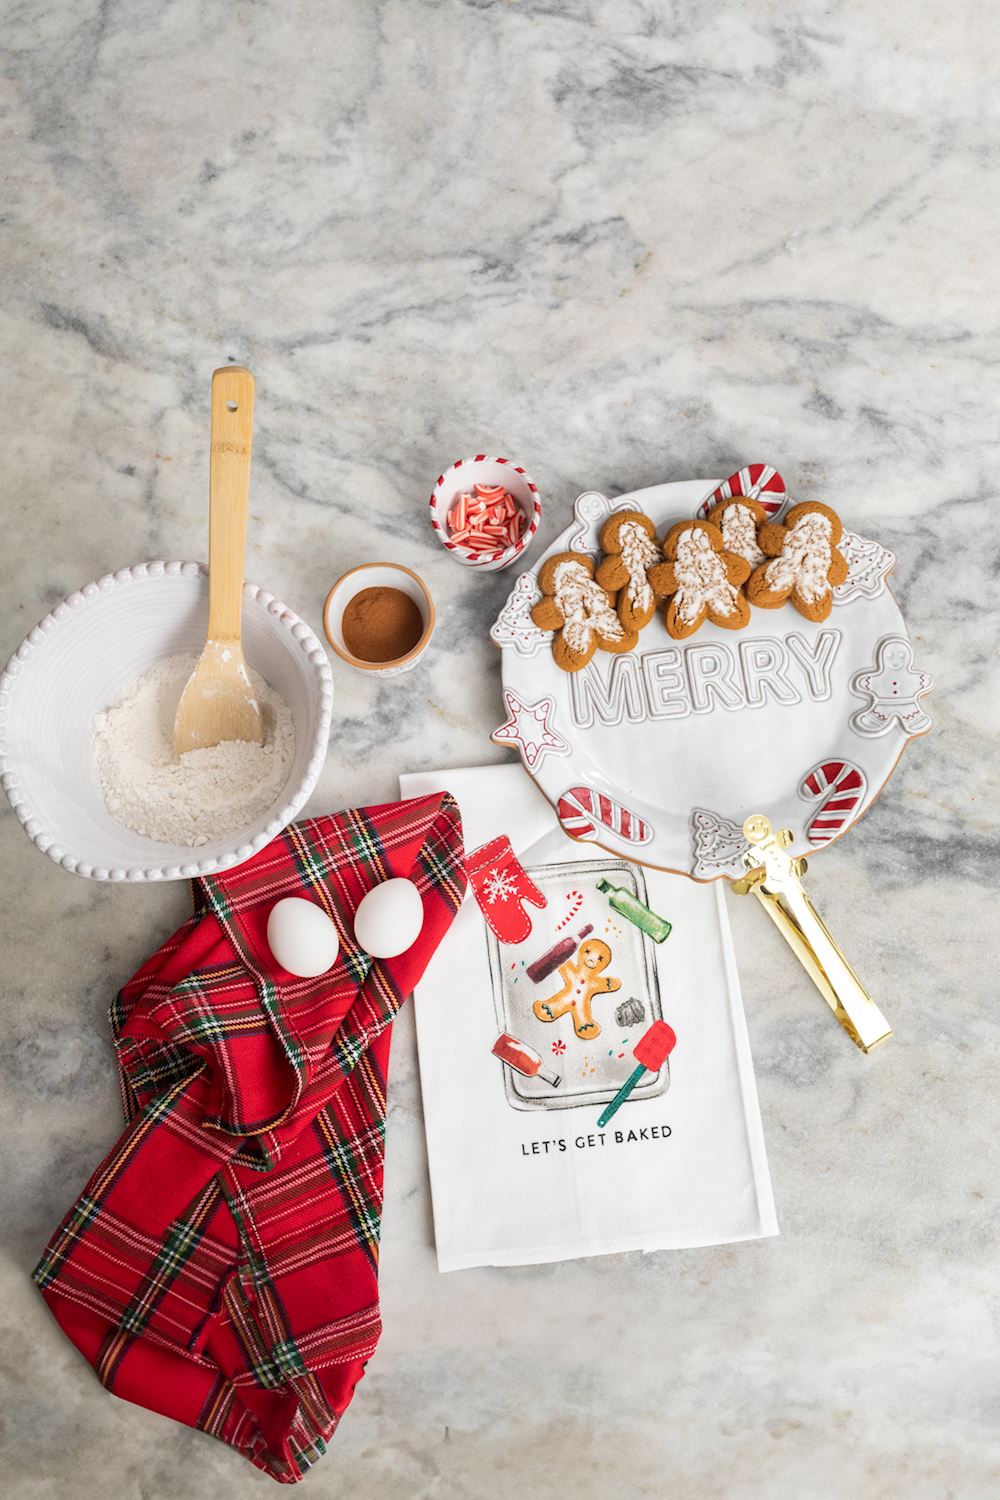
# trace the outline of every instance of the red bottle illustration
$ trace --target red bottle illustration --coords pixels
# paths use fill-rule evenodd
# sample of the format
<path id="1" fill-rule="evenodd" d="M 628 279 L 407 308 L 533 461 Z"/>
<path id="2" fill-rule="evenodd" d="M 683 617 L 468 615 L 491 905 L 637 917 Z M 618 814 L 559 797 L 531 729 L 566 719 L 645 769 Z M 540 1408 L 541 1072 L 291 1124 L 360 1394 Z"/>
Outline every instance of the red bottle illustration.
<path id="1" fill-rule="evenodd" d="M 541 1056 L 532 1048 L 507 1033 L 502 1033 L 495 1042 L 491 1050 L 493 1055 L 526 1077 L 539 1077 L 553 1087 L 559 1087 L 562 1077 L 544 1066 Z"/>

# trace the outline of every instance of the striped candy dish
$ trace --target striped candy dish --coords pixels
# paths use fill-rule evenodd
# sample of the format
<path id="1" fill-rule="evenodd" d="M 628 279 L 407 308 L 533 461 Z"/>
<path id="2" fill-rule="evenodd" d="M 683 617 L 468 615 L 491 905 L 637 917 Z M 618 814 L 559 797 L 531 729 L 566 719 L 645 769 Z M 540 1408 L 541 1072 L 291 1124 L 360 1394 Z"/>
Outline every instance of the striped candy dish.
<path id="1" fill-rule="evenodd" d="M 458 460 L 440 475 L 429 500 L 430 521 L 436 535 L 444 547 L 455 560 L 469 567 L 489 572 L 503 570 L 524 554 L 537 533 L 541 517 L 541 504 L 536 486 L 523 467 L 510 458 L 479 454 L 469 458 Z M 476 485 L 485 488 L 501 487 L 511 495 L 524 514 L 525 524 L 520 536 L 513 542 L 498 539 L 495 547 L 476 548 L 452 539 L 447 518 L 462 494 L 475 494 Z"/>

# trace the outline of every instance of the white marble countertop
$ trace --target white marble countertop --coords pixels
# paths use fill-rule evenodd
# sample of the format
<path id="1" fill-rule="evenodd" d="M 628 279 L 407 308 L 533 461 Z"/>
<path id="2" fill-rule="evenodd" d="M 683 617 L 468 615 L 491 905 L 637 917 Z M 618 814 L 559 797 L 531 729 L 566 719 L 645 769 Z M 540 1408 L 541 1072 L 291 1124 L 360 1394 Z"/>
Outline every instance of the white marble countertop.
<path id="1" fill-rule="evenodd" d="M 436 592 L 441 620 L 433 653 L 414 675 L 379 685 L 336 665 L 335 731 L 312 811 L 393 797 L 399 770 L 497 759 L 498 657 L 484 636 L 513 576 L 469 577 L 437 549 L 423 506 L 442 464 L 479 450 L 516 455 L 540 484 L 550 540 L 581 488 L 619 492 L 664 479 L 723 475 L 752 458 L 777 462 L 798 497 L 826 499 L 899 554 L 896 587 L 935 689 L 933 734 L 910 749 L 890 787 L 847 841 L 823 854 L 812 890 L 897 1032 L 868 1060 L 850 1045 L 754 903 L 731 903 L 782 1237 L 754 1245 L 437 1276 L 411 1017 L 404 1011 L 395 1038 L 382 1275 L 386 1335 L 328 1453 L 306 1482 L 310 1495 L 378 1500 L 681 1496 L 688 1500 L 993 1500 L 1000 1491 L 996 1243 L 997 698 L 990 680 L 998 635 L 996 505 L 997 27 L 989 5 L 777 3 L 660 6 L 635 0 L 323 0 L 210 5 L 62 1 L 6 8 L 1 124 L 8 174 L 0 217 L 0 338 L 6 375 L 0 479 L 6 524 L 2 655 L 66 591 L 123 563 L 204 552 L 209 372 L 231 357 L 257 373 L 257 426 L 248 571 L 317 626 L 332 578 L 373 555 L 412 563 Z M 120 1500 L 266 1495 L 271 1482 L 222 1445 L 109 1397 L 57 1329 L 27 1278 L 39 1248 L 119 1129 L 106 1010 L 115 989 L 186 913 L 185 888 L 107 888 L 72 877 L 37 855 L 5 808 L 0 820 L 6 878 L 2 1079 L 2 1463 L 11 1500 L 111 1492 Z"/>

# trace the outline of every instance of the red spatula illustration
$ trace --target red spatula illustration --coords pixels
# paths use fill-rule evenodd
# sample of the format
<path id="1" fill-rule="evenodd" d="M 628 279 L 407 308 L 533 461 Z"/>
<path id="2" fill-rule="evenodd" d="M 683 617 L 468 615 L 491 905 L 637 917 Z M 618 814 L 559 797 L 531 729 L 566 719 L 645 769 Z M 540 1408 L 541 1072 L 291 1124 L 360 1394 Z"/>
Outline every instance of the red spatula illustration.
<path id="1" fill-rule="evenodd" d="M 598 1128 L 606 1125 L 640 1082 L 646 1072 L 657 1073 L 676 1045 L 676 1036 L 672 1028 L 663 1020 L 655 1020 L 635 1045 L 633 1053 L 637 1066 L 598 1118 Z"/>

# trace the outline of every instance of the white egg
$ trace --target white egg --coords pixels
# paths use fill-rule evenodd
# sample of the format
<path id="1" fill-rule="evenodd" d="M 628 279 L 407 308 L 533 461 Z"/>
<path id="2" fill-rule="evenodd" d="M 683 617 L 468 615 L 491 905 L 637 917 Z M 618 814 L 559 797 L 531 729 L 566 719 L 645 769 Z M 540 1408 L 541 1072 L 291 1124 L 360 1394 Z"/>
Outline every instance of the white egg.
<path id="1" fill-rule="evenodd" d="M 405 952 L 417 940 L 423 924 L 423 905 L 418 891 L 413 882 L 405 878 L 391 878 L 376 886 L 364 896 L 357 909 L 354 921 L 354 932 L 358 945 L 371 956 L 377 958 L 390 958 Z"/>
<path id="2" fill-rule="evenodd" d="M 339 936 L 331 919 L 317 904 L 304 899 L 291 897 L 277 901 L 270 911 L 267 923 L 267 942 L 275 959 L 282 968 L 299 977 L 315 977 L 329 970 L 336 961 L 339 950 Z"/>

